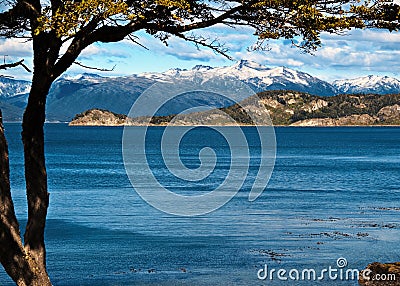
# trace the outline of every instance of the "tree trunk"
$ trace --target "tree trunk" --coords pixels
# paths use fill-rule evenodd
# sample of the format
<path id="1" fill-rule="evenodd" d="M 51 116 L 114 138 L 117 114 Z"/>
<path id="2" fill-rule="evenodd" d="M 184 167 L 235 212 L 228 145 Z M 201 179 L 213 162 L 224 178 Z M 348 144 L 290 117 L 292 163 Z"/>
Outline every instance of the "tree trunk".
<path id="1" fill-rule="evenodd" d="M 39 265 L 29 252 L 27 252 L 25 247 L 23 247 L 20 232 L 19 225 L 16 217 L 10 189 L 9 171 L 8 147 L 4 133 L 4 129 L 2 123 L 2 116 L 0 110 L 0 261 L 11 278 L 15 281 L 17 285 L 51 285 L 46 272 L 41 272 Z"/>
<path id="2" fill-rule="evenodd" d="M 22 123 L 22 139 L 24 147 L 25 175 L 28 210 L 28 219 L 24 236 L 24 244 L 22 244 L 18 223 L 14 213 L 10 191 L 8 157 L 7 146 L 4 136 L 0 138 L 0 151 L 2 171 L 0 180 L 1 194 L 1 203 L 7 207 L 1 212 L 0 253 L 2 263 L 7 272 L 18 285 L 27 285 L 50 286 L 51 284 L 46 268 L 46 254 L 44 233 L 49 202 L 49 195 L 47 185 L 47 178 L 44 148 L 44 128 L 46 99 L 51 86 L 56 77 L 53 70 L 62 42 L 54 33 L 41 33 L 37 35 L 32 32 L 34 55 L 33 56 L 34 70 L 30 92 Z M 37 21 L 32 21 L 32 31 L 37 27 Z M 66 65 L 63 70 L 59 70 L 60 74 L 70 65 Z"/>
<path id="3" fill-rule="evenodd" d="M 26 252 L 33 258 L 38 269 L 38 275 L 44 279 L 41 285 L 51 285 L 46 269 L 46 254 L 44 237 L 44 233 L 48 206 L 49 206 L 49 194 L 47 191 L 47 176 L 45 163 L 44 144 L 44 134 L 45 110 L 46 98 L 52 82 L 48 76 L 37 71 L 33 77 L 32 85 L 27 106 L 23 117 L 22 130 L 22 139 L 24 147 L 25 171 L 26 188 L 28 205 L 28 219 L 24 237 L 24 247 Z"/>

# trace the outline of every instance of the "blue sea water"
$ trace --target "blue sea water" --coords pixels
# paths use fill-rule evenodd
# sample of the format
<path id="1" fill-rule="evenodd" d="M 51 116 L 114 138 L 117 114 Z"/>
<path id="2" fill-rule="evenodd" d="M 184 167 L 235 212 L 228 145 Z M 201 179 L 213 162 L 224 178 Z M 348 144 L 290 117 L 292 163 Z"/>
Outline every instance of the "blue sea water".
<path id="1" fill-rule="evenodd" d="M 121 147 L 122 127 L 69 127 L 64 124 L 46 124 L 46 158 L 48 171 L 50 202 L 46 234 L 48 270 L 54 285 L 357 285 L 356 280 L 328 279 L 317 281 L 283 281 L 275 277 L 262 281 L 257 278 L 257 272 L 266 265 L 271 269 L 315 269 L 317 273 L 327 267 L 337 268 L 337 258 L 345 258 L 349 264 L 342 269 L 362 269 L 372 261 L 400 261 L 400 128 L 382 127 L 299 128 L 279 127 L 275 129 L 277 140 L 277 155 L 275 167 L 270 182 L 260 198 L 253 202 L 248 202 L 248 195 L 257 170 L 251 166 L 246 182 L 237 195 L 222 208 L 209 214 L 196 217 L 183 217 L 168 215 L 155 209 L 142 200 L 132 187 L 124 169 Z M 192 138 L 183 140 L 183 161 L 194 167 L 198 166 L 198 145 L 202 138 L 216 144 L 218 163 L 212 179 L 203 181 L 202 185 L 175 183 L 165 172 L 157 142 L 163 131 L 163 127 L 150 127 L 148 138 L 152 169 L 157 177 L 178 189 L 200 192 L 211 188 L 225 176 L 229 151 L 219 135 L 207 128 L 198 129 Z M 6 133 L 10 150 L 12 188 L 17 214 L 23 224 L 26 219 L 26 202 L 24 188 L 22 146 L 20 139 L 20 125 L 6 123 Z M 245 127 L 244 131 L 250 143 L 251 162 L 256 165 L 258 143 L 255 128 Z M 0 285 L 14 285 L 1 268 Z"/>

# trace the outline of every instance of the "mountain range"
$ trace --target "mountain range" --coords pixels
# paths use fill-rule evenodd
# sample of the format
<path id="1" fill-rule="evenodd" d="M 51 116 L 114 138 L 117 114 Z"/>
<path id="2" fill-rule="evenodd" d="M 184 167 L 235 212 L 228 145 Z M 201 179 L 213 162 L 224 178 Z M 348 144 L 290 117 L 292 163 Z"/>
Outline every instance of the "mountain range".
<path id="1" fill-rule="evenodd" d="M 160 73 L 144 73 L 120 77 L 103 77 L 99 75 L 87 73 L 72 77 L 67 75 L 61 77 L 52 85 L 47 102 L 47 120 L 52 121 L 69 121 L 77 114 L 89 109 L 96 108 L 111 110 L 116 113 L 127 114 L 134 101 L 148 88 L 154 83 L 177 78 L 184 80 L 192 80 L 197 77 L 204 81 L 227 77 L 234 78 L 245 83 L 257 93 L 269 90 L 292 90 L 322 96 L 330 96 L 342 94 L 364 93 L 383 94 L 400 93 L 400 83 L 398 79 L 385 76 L 368 76 L 355 79 L 337 80 L 331 83 L 320 79 L 304 72 L 284 67 L 270 68 L 254 62 L 242 60 L 237 62 L 230 66 L 222 67 L 214 67 L 198 65 L 190 69 L 173 69 Z M 23 110 L 26 105 L 30 82 L 5 78 L 0 78 L 0 106 L 6 121 L 21 121 Z M 206 93 L 195 92 L 184 96 L 180 99 L 163 106 L 157 115 L 176 114 L 187 108 L 200 105 L 219 108 L 231 105 L 232 101 L 213 96 Z"/>

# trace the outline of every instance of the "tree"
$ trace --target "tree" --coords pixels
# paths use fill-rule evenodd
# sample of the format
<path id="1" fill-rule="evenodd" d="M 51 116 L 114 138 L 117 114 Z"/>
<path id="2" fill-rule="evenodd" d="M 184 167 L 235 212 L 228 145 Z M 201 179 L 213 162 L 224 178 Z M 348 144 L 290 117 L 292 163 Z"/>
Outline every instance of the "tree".
<path id="1" fill-rule="evenodd" d="M 227 55 L 224 47 L 214 41 L 191 33 L 192 31 L 221 24 L 232 26 L 251 26 L 258 40 L 255 47 L 261 48 L 265 40 L 282 38 L 291 39 L 302 39 L 298 47 L 307 51 L 312 51 L 321 45 L 320 32 L 338 33 L 354 28 L 380 28 L 396 31 L 399 26 L 399 6 L 388 1 L 374 0 L 365 1 L 361 0 L 279 0 L 257 1 L 231 1 L 223 0 L 201 1 L 179 0 L 151 0 L 145 1 L 123 0 L 4 0 L 3 3 L 7 8 L 0 12 L 0 38 L 15 38 L 22 37 L 32 41 L 33 53 L 33 74 L 31 88 L 22 124 L 22 137 L 24 148 L 26 191 L 28 202 L 28 219 L 22 244 L 19 225 L 16 218 L 10 190 L 7 143 L 3 133 L 3 127 L 0 125 L 0 204 L 0 260 L 6 271 L 18 285 L 51 285 L 46 269 L 46 255 L 44 233 L 49 197 L 47 190 L 47 179 L 44 148 L 44 130 L 46 97 L 53 82 L 71 66 L 85 48 L 96 42 L 116 42 L 128 38 L 140 44 L 135 32 L 143 30 L 167 44 L 169 37 L 174 36 L 201 46 L 208 47 L 221 54 Z"/>

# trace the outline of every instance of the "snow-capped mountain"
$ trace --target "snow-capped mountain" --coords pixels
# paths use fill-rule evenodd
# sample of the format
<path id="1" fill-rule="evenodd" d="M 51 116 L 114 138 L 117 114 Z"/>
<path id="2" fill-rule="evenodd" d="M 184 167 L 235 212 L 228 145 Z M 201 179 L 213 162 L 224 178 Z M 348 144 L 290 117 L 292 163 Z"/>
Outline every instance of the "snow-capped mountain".
<path id="1" fill-rule="evenodd" d="M 22 80 L 16 80 L 8 78 L 2 77 L 0 77 L 0 98 L 8 98 L 19 95 L 29 93 L 30 86 L 30 82 Z"/>
<path id="2" fill-rule="evenodd" d="M 68 74 L 66 74 L 61 76 L 58 81 L 66 80 L 73 81 L 85 80 L 92 81 L 97 81 L 102 79 L 106 79 L 108 77 L 104 77 L 100 75 L 93 73 L 81 73 L 83 74 L 79 74 L 72 76 Z"/>
<path id="3" fill-rule="evenodd" d="M 336 88 L 338 93 L 350 94 L 353 93 L 366 93 L 387 94 L 400 93 L 400 80 L 392 77 L 385 76 L 381 76 L 369 75 L 370 76 L 361 77 L 353 79 L 337 80 L 331 84 Z"/>
<path id="4" fill-rule="evenodd" d="M 86 73 L 73 76 L 64 75 L 53 84 L 48 97 L 47 106 L 47 116 L 48 120 L 68 121 L 77 114 L 89 109 L 96 108 L 107 109 L 117 113 L 127 114 L 131 106 L 141 93 L 153 84 L 159 81 L 163 81 L 177 78 L 185 80 L 199 79 L 205 81 L 220 78 L 230 77 L 245 82 L 256 92 L 261 92 L 267 90 L 292 90 L 306 92 L 315 95 L 329 96 L 341 93 L 376 93 L 380 94 L 395 93 L 400 93 L 400 81 L 394 78 L 377 76 L 371 76 L 348 80 L 339 80 L 332 83 L 332 84 L 306 73 L 284 67 L 267 67 L 254 62 L 241 60 L 230 66 L 220 67 L 214 67 L 198 65 L 190 69 L 171 69 L 161 73 L 145 73 L 121 77 L 104 77 L 96 74 Z M 6 120 L 20 120 L 26 104 L 27 94 L 30 86 L 30 82 L 4 78 L 0 78 L 0 106 Z M 225 107 L 233 102 L 225 100 L 199 92 L 186 97 L 181 97 L 174 102 L 166 105 L 159 111 L 158 115 L 166 115 L 174 113 L 178 113 L 187 108 L 202 105 L 213 107 Z"/>
<path id="5" fill-rule="evenodd" d="M 283 67 L 270 68 L 251 61 L 241 60 L 230 66 L 213 68 L 209 66 L 198 65 L 189 70 L 181 69 L 171 69 L 163 73 L 143 73 L 138 75 L 152 80 L 165 80 L 171 77 L 176 78 L 189 78 L 199 77 L 205 80 L 217 77 L 222 78 L 227 77 L 231 77 L 244 82 L 250 86 L 254 91 L 259 92 L 267 90 L 293 90 L 310 93 L 316 95 L 329 96 L 334 95 L 336 90 L 331 84 L 303 72 Z"/>

